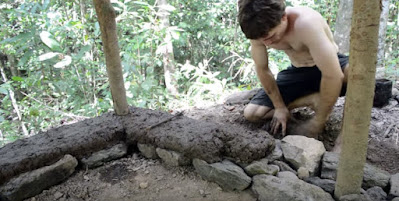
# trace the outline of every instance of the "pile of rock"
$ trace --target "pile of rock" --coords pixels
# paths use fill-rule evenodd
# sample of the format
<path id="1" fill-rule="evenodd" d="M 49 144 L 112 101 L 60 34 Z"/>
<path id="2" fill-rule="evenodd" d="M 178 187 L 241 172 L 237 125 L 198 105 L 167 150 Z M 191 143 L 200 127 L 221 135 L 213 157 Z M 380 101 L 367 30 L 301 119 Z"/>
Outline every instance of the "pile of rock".
<path id="1" fill-rule="evenodd" d="M 197 158 L 193 159 L 186 158 L 181 154 L 173 151 L 157 148 L 152 145 L 144 144 L 138 144 L 138 148 L 145 157 L 152 158 L 161 158 L 165 164 L 175 166 L 193 164 L 197 172 L 206 180 L 217 183 L 221 188 L 227 191 L 240 191 L 249 188 L 257 195 L 259 200 L 276 200 L 280 201 L 285 200 L 334 200 L 333 196 L 338 165 L 339 155 L 338 154 L 326 151 L 322 143 L 316 140 L 302 136 L 287 136 L 280 141 L 277 140 L 275 149 L 272 154 L 261 160 L 252 162 L 251 164 L 236 164 L 226 159 L 220 162 L 209 164 L 205 161 Z M 357 195 L 348 195 L 340 198 L 337 200 L 399 200 L 399 174 L 392 175 L 371 165 L 366 164 L 364 171 L 364 176 L 361 194 Z"/>
<path id="2" fill-rule="evenodd" d="M 220 162 L 210 164 L 203 160 L 196 158 L 187 158 L 181 153 L 175 151 L 158 148 L 150 144 L 137 144 L 138 149 L 145 157 L 153 159 L 160 158 L 169 166 L 178 166 L 193 165 L 198 173 L 206 180 L 217 183 L 223 189 L 227 191 L 239 191 L 251 188 L 261 201 L 272 200 L 296 200 L 300 201 L 311 200 L 334 200 L 333 196 L 338 162 L 338 154 L 326 151 L 322 143 L 316 140 L 302 136 L 287 136 L 280 141 L 276 139 L 276 146 L 272 153 L 265 158 L 248 164 L 236 162 L 226 159 Z M 123 144 L 118 144 L 110 148 L 94 153 L 89 157 L 78 159 L 68 154 L 53 165 L 47 166 L 19 175 L 0 187 L 0 200 L 22 200 L 35 195 L 46 189 L 67 179 L 75 170 L 78 164 L 82 164 L 84 168 L 92 168 L 100 166 L 109 161 L 124 157 L 127 153 L 127 146 Z M 337 200 L 390 200 L 399 201 L 399 174 L 391 175 L 387 172 L 367 164 L 364 170 L 363 189 L 360 195 L 350 195 L 341 197 Z"/>
<path id="3" fill-rule="evenodd" d="M 61 183 L 74 173 L 78 164 L 78 159 L 68 154 L 55 163 L 29 172 L 24 173 L 12 179 L 0 187 L 0 201 L 20 201 L 38 194 L 54 185 Z M 85 168 L 92 168 L 100 166 L 107 162 L 123 157 L 127 154 L 127 146 L 124 144 L 118 144 L 110 148 L 94 153 L 89 158 L 83 158 L 80 162 Z"/>

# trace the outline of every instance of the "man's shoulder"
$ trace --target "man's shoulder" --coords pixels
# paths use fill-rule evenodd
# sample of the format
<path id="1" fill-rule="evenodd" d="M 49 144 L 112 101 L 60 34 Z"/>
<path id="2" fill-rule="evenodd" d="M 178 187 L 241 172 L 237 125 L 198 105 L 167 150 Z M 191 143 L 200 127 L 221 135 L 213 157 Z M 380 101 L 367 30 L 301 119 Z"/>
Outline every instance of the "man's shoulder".
<path id="1" fill-rule="evenodd" d="M 304 31 L 307 32 L 312 30 L 316 31 L 320 31 L 324 29 L 325 29 L 325 20 L 321 15 L 320 13 L 308 7 L 292 7 L 292 13 L 296 15 L 295 24 L 294 26 L 296 31 L 300 31 L 300 32 Z"/>

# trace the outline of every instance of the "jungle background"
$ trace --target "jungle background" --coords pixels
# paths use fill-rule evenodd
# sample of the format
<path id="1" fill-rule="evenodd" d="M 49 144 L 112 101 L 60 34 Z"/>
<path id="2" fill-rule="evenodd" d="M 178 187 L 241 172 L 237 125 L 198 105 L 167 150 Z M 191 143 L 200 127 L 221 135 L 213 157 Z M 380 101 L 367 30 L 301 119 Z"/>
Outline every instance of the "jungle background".
<path id="1" fill-rule="evenodd" d="M 0 147 L 19 138 L 34 135 L 41 131 L 67 123 L 97 116 L 112 110 L 112 98 L 110 93 L 101 41 L 99 24 L 91 1 L 77 0 L 73 1 L 27 0 L 7 1 L 2 0 L 0 4 L 0 59 L 1 63 L 0 96 Z M 189 1 L 175 0 L 140 1 L 122 0 L 112 0 L 113 5 L 117 13 L 117 27 L 125 85 L 129 105 L 168 111 L 199 105 L 215 104 L 223 95 L 235 91 L 249 90 L 260 86 L 255 74 L 249 50 L 250 46 L 240 29 L 237 19 L 237 2 L 230 0 Z M 386 30 L 384 41 L 384 55 L 378 59 L 387 78 L 395 81 L 399 79 L 399 39 L 399 1 L 390 1 L 386 21 Z M 287 6 L 308 6 L 320 12 L 328 22 L 333 32 L 338 26 L 336 22 L 340 12 L 338 0 L 286 0 Z M 289 59 L 281 52 L 272 50 L 269 62 L 272 70 L 275 74 L 289 65 Z"/>

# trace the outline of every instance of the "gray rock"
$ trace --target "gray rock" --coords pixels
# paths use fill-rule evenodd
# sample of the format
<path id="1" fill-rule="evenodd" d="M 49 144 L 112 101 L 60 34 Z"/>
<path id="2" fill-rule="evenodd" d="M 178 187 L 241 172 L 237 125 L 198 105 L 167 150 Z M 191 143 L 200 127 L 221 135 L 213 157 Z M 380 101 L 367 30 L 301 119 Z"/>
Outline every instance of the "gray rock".
<path id="1" fill-rule="evenodd" d="M 364 173 L 362 187 L 366 189 L 376 186 L 380 186 L 381 188 L 385 188 L 388 184 L 390 176 L 390 174 L 389 173 L 374 166 L 366 163 L 364 169 Z M 327 179 L 336 180 L 336 176 L 338 165 L 339 158 L 339 154 L 331 152 L 326 152 L 323 157 L 322 164 L 321 178 Z"/>
<path id="2" fill-rule="evenodd" d="M 320 187 L 325 191 L 331 194 L 333 194 L 333 193 L 335 189 L 335 181 L 333 180 L 326 179 L 322 179 L 318 177 L 310 177 L 304 180 L 309 183 Z"/>
<path id="3" fill-rule="evenodd" d="M 299 179 L 296 174 L 293 173 L 289 171 L 281 171 L 283 172 L 278 172 L 277 175 L 278 178 L 290 179 L 292 180 Z"/>
<path id="4" fill-rule="evenodd" d="M 185 157 L 181 154 L 177 152 L 169 150 L 162 149 L 160 148 L 156 148 L 156 152 L 158 155 L 167 165 L 172 166 L 181 166 L 190 165 L 191 163 L 190 159 Z"/>
<path id="5" fill-rule="evenodd" d="M 304 179 L 308 178 L 309 177 L 309 173 L 308 169 L 304 168 L 305 167 L 300 167 L 298 170 L 298 178 L 303 180 Z"/>
<path id="6" fill-rule="evenodd" d="M 209 164 L 203 160 L 197 159 L 193 159 L 193 165 L 198 173 L 206 180 L 219 184 L 222 189 L 227 191 L 242 190 L 246 189 L 251 183 L 251 178 L 244 173 L 243 169 L 233 163 L 229 161 L 225 160 L 219 163 Z"/>
<path id="7" fill-rule="evenodd" d="M 343 196 L 338 199 L 340 201 L 373 201 L 368 195 L 360 194 L 350 194 L 352 195 L 347 195 Z"/>
<path id="8" fill-rule="evenodd" d="M 276 175 L 279 170 L 279 167 L 275 165 L 268 165 L 268 161 L 267 159 L 263 159 L 259 161 L 256 161 L 245 167 L 245 171 L 248 175 L 252 176 L 260 174 Z"/>
<path id="9" fill-rule="evenodd" d="M 291 135 L 284 138 L 283 137 L 281 146 L 283 151 L 284 158 L 290 163 L 297 169 L 301 167 L 305 168 L 309 171 L 310 175 L 314 175 L 319 169 L 320 161 L 323 155 L 326 151 L 325 147 L 324 147 L 323 143 L 317 140 L 303 136 L 297 136 Z"/>
<path id="10" fill-rule="evenodd" d="M 387 193 L 380 187 L 377 186 L 367 189 L 367 195 L 372 199 L 370 200 L 377 201 L 385 201 L 387 198 Z"/>
<path id="11" fill-rule="evenodd" d="M 93 153 L 90 157 L 81 159 L 84 166 L 90 168 L 94 168 L 102 165 L 106 162 L 114 160 L 122 157 L 127 154 L 127 146 L 124 144 L 118 144 L 108 149 L 99 151 L 100 152 Z"/>
<path id="12" fill-rule="evenodd" d="M 155 159 L 159 158 L 156 152 L 156 147 L 150 144 L 142 144 L 138 143 L 137 146 L 139 150 L 143 155 L 145 157 L 151 159 Z"/>
<path id="13" fill-rule="evenodd" d="M 66 155 L 53 165 L 47 166 L 34 170 L 30 172 L 24 173 L 12 179 L 7 183 L 0 188 L 0 200 L 11 201 L 19 201 L 36 195 L 42 192 L 43 190 L 48 188 L 65 180 L 75 171 L 75 167 L 78 165 L 78 161 L 72 155 Z"/>
<path id="14" fill-rule="evenodd" d="M 399 173 L 396 174 L 391 176 L 390 180 L 390 184 L 391 188 L 390 186 L 389 196 L 392 197 L 399 197 Z"/>
<path id="15" fill-rule="evenodd" d="M 389 183 L 390 175 L 387 171 L 380 169 L 372 165 L 368 164 L 366 164 L 364 169 L 364 173 L 362 186 L 365 190 L 366 189 L 376 186 L 383 188 L 387 187 L 388 183 Z"/>
<path id="16" fill-rule="evenodd" d="M 392 201 L 399 201 L 399 197 L 397 197 L 391 200 Z"/>
<path id="17" fill-rule="evenodd" d="M 274 176 L 268 175 L 257 175 L 253 177 L 253 182 L 252 189 L 254 193 L 258 195 L 258 200 L 263 201 L 307 201 L 311 200 L 318 201 L 332 201 L 334 200 L 331 195 L 324 191 L 319 187 L 309 184 L 301 180 L 297 179 L 293 180 L 291 179 L 279 178 Z"/>
<path id="18" fill-rule="evenodd" d="M 296 176 L 297 172 L 293 169 L 289 166 L 289 165 L 282 161 L 277 160 L 275 161 L 274 161 L 270 164 L 277 165 L 280 169 L 280 171 L 289 171 L 295 174 Z"/>
<path id="19" fill-rule="evenodd" d="M 277 160 L 281 160 L 283 157 L 283 152 L 281 146 L 281 141 L 279 140 L 275 140 L 275 147 L 272 153 L 265 158 L 269 160 L 269 162 L 271 162 Z"/>
<path id="20" fill-rule="evenodd" d="M 249 103 L 253 96 L 254 97 L 258 92 L 258 91 L 262 89 L 263 88 L 258 88 L 253 90 L 238 92 L 230 95 L 224 100 L 225 104 L 245 104 Z"/>
<path id="21" fill-rule="evenodd" d="M 399 96 L 399 90 L 397 88 L 393 87 L 392 90 L 392 97 L 394 97 Z"/>
<path id="22" fill-rule="evenodd" d="M 326 152 L 323 157 L 322 159 L 321 178 L 325 179 L 336 180 L 337 175 L 337 171 L 339 158 L 339 154 L 334 152 Z"/>

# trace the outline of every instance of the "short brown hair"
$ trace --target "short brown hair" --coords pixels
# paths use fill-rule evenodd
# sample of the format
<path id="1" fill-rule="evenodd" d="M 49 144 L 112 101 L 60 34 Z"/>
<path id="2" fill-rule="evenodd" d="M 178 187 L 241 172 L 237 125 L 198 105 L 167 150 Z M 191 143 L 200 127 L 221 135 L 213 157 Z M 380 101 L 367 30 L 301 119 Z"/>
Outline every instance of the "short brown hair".
<path id="1" fill-rule="evenodd" d="M 238 20 L 240 24 L 241 28 L 245 35 L 249 39 L 258 39 L 267 35 L 269 31 L 281 23 L 281 19 L 285 13 L 285 7 L 284 0 L 239 0 L 238 4 L 239 8 Z"/>

